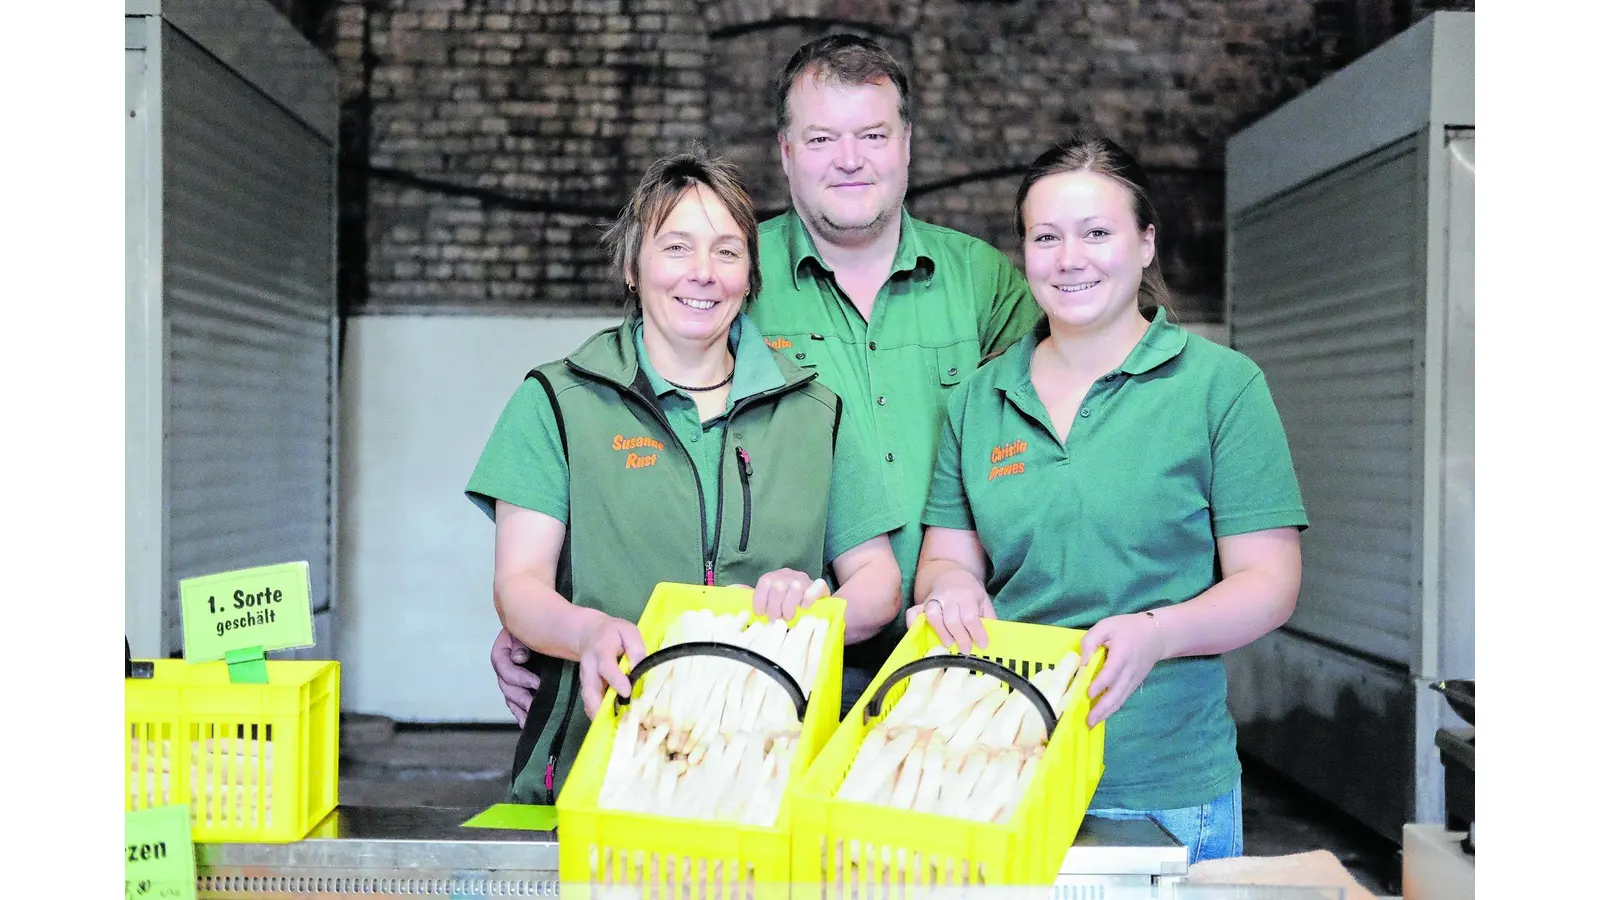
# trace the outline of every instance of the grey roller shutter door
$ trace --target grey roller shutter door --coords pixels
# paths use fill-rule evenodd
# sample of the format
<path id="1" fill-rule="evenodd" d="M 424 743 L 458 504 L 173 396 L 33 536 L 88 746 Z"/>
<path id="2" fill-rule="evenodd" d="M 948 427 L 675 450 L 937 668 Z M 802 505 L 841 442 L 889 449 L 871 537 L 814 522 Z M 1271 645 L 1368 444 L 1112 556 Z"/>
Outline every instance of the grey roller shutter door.
<path id="1" fill-rule="evenodd" d="M 1285 425 L 1312 526 L 1303 538 L 1303 584 L 1290 630 L 1401 665 L 1409 665 L 1415 644 L 1419 565 L 1421 342 L 1424 314 L 1421 261 L 1426 237 L 1417 146 L 1409 139 L 1240 214 L 1232 237 L 1232 344 L 1262 367 Z"/>
<path id="2" fill-rule="evenodd" d="M 314 609 L 330 603 L 333 436 L 332 152 L 329 143 L 173 28 L 163 30 L 165 340 L 166 358 L 165 496 L 168 530 L 165 609 L 175 609 L 179 578 L 277 562 L 308 560 Z M 327 615 L 318 615 L 318 648 L 325 654 L 332 644 Z M 168 646 L 181 646 L 178 634 L 168 631 Z"/>

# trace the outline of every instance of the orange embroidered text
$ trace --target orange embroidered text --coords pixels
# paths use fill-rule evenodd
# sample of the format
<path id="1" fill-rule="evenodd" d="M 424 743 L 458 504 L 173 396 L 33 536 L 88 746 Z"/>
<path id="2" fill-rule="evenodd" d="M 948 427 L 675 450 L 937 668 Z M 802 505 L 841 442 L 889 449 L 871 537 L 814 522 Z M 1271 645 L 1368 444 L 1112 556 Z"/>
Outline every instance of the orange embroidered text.
<path id="1" fill-rule="evenodd" d="M 1020 474 L 1025 471 L 1025 463 L 1021 462 L 1017 462 L 1001 466 L 994 466 L 989 473 L 988 480 L 992 481 L 1000 477 L 1011 475 Z"/>
<path id="2" fill-rule="evenodd" d="M 765 341 L 768 346 L 773 349 L 785 349 L 793 346 L 792 342 L 785 338 L 780 337 L 774 339 L 770 338 Z"/>
<path id="3" fill-rule="evenodd" d="M 618 451 L 625 450 L 631 450 L 643 447 L 648 447 L 659 450 L 665 449 L 664 444 L 657 440 L 646 436 L 626 438 L 619 434 L 614 436 L 611 449 Z"/>
<path id="4" fill-rule="evenodd" d="M 654 453 L 647 455 L 642 455 L 630 452 L 627 457 L 625 464 L 625 469 L 632 469 L 650 467 L 655 465 L 659 455 Z"/>
<path id="5" fill-rule="evenodd" d="M 1020 439 L 1007 444 L 994 447 L 991 451 L 991 463 L 998 463 L 1006 459 L 1024 452 L 1027 448 L 1028 444 Z"/>

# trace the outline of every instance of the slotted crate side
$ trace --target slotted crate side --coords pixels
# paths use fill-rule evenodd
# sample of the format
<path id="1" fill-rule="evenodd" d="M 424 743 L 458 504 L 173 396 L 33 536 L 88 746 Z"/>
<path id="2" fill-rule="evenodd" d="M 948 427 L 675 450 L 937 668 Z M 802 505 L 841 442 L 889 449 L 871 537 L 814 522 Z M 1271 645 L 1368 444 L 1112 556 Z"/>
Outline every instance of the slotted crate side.
<path id="1" fill-rule="evenodd" d="M 1053 883 L 1103 771 L 1104 725 L 1088 730 L 1086 684 L 1103 663 L 1103 649 L 1090 662 L 1091 676 L 1074 685 L 1064 704 L 1059 724 L 1010 823 L 1001 825 L 833 799 L 869 730 L 864 720 L 866 704 L 891 673 L 939 645 L 936 634 L 921 620 L 907 633 L 807 773 L 795 804 L 793 880 L 798 884 L 848 886 L 855 884 L 928 886 L 933 884 L 1046 885 Z M 1081 647 L 1083 631 L 1030 624 L 986 621 L 990 647 L 974 654 L 1000 663 L 1023 675 L 1031 675 Z M 886 716 L 906 693 L 904 683 L 891 689 L 879 716 Z M 852 846 L 872 863 L 866 871 L 849 869 Z"/>
<path id="2" fill-rule="evenodd" d="M 130 809 L 167 803 L 189 803 L 195 842 L 272 842 L 300 840 L 337 805 L 338 749 L 337 745 L 338 663 L 327 661 L 268 661 L 268 685 L 229 684 L 225 662 L 189 664 L 179 660 L 156 660 L 154 678 L 127 680 L 125 694 L 125 728 L 130 742 L 126 751 L 130 790 L 124 805 Z M 148 743 L 150 738 L 164 738 L 165 744 Z"/>

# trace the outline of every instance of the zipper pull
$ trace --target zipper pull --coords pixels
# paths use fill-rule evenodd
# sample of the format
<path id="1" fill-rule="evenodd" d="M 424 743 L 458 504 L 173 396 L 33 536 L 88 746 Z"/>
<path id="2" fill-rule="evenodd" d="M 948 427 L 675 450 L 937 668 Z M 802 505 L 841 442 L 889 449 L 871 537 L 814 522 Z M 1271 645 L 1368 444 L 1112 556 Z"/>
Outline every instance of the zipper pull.
<path id="1" fill-rule="evenodd" d="M 747 478 L 753 474 L 753 469 L 750 456 L 742 447 L 736 447 L 736 453 L 740 461 L 742 474 Z"/>
<path id="2" fill-rule="evenodd" d="M 705 572 L 706 586 L 714 586 L 714 570 L 712 561 L 708 560 L 707 559 Z"/>
<path id="3" fill-rule="evenodd" d="M 553 801 L 554 791 L 554 777 L 556 762 L 556 757 L 553 753 L 548 759 L 547 768 L 545 776 L 545 786 Z"/>

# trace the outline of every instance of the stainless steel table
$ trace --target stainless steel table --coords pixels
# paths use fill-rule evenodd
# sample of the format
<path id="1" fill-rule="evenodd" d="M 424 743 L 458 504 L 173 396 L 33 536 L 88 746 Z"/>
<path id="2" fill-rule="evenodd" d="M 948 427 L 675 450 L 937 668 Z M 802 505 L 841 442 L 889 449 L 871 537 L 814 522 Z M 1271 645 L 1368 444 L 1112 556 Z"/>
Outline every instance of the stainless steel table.
<path id="1" fill-rule="evenodd" d="M 464 808 L 408 808 L 342 807 L 331 814 L 306 840 L 289 844 L 204 844 L 196 846 L 201 897 L 219 900 L 293 895 L 326 898 L 396 896 L 469 897 L 492 896 L 554 896 L 558 893 L 556 836 L 553 832 L 498 830 L 460 827 L 480 810 Z M 1088 817 L 1064 862 L 1058 896 L 1106 897 L 1105 888 L 1131 889 L 1146 897 L 1171 895 L 1162 888 L 1178 881 L 1187 870 L 1185 848 L 1152 821 L 1112 821 Z M 1096 893 L 1076 893 L 1078 889 L 1097 889 Z"/>

